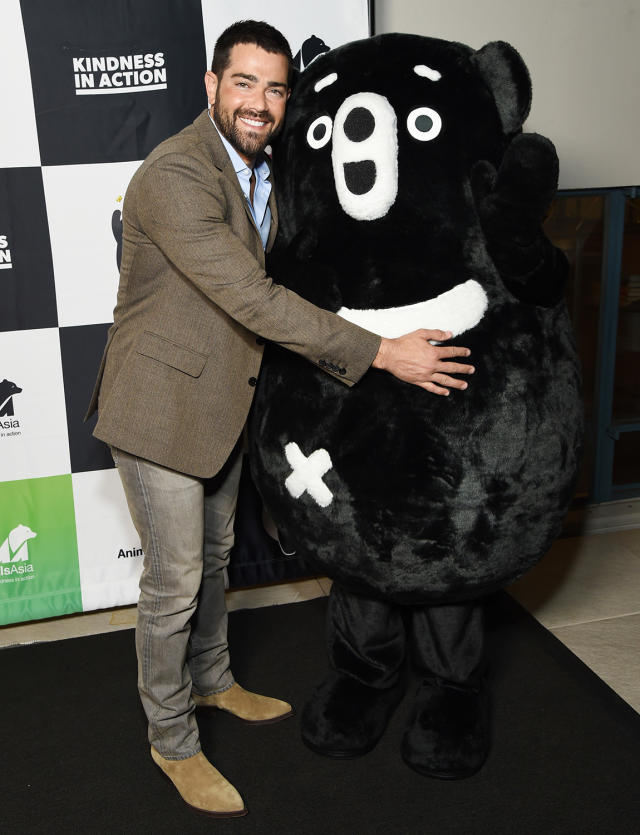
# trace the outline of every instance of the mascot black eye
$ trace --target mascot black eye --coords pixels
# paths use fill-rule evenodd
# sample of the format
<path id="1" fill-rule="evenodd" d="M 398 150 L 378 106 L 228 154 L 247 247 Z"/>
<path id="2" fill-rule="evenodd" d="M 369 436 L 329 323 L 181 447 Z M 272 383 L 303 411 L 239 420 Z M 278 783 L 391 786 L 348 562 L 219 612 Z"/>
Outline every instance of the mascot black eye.
<path id="1" fill-rule="evenodd" d="M 442 126 L 442 121 L 440 115 L 433 109 L 426 107 L 422 107 L 412 110 L 407 119 L 407 127 L 411 136 L 420 141 L 429 141 L 436 138 L 440 133 Z"/>
<path id="2" fill-rule="evenodd" d="M 330 140 L 332 132 L 332 120 L 327 114 L 316 118 L 309 127 L 306 136 L 307 142 L 311 148 L 316 149 L 324 147 Z"/>

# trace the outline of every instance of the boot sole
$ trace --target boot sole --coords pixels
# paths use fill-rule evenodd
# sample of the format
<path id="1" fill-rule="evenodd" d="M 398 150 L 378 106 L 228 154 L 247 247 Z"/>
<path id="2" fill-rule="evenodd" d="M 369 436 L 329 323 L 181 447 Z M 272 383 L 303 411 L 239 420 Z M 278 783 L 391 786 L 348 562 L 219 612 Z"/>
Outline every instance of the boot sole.
<path id="1" fill-rule="evenodd" d="M 242 817 L 248 815 L 248 810 L 245 808 L 241 810 L 227 813 L 223 812 L 218 812 L 206 810 L 194 806 L 183 800 L 184 804 L 198 814 L 210 818 L 225 819 Z"/>
<path id="2" fill-rule="evenodd" d="M 451 772 L 431 770 L 425 767 L 417 765 L 411 762 L 403 756 L 402 758 L 405 764 L 414 771 L 424 776 L 442 780 L 452 781 L 469 778 L 479 772 L 485 764 L 486 758 L 479 766 L 463 771 Z"/>
<path id="3" fill-rule="evenodd" d="M 303 743 L 311 750 L 315 753 L 324 756 L 335 759 L 354 759 L 366 755 L 375 748 L 379 741 L 379 738 L 371 745 L 358 749 L 347 750 L 333 749 L 334 750 L 325 749 L 310 742 L 302 737 Z"/>

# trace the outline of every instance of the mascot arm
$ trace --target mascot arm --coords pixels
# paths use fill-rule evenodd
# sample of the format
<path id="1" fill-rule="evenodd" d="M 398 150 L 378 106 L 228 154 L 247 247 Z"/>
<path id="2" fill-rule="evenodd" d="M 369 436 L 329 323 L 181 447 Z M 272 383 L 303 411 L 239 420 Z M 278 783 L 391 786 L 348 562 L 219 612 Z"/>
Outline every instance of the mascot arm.
<path id="1" fill-rule="evenodd" d="M 553 144 L 543 136 L 531 133 L 524 133 L 516 136 L 508 146 L 498 171 L 485 159 L 476 163 L 472 171 L 472 185 L 478 213 L 490 254 L 508 290 L 521 301 L 547 307 L 555 306 L 562 299 L 568 271 L 568 263 L 563 253 L 554 246 L 544 232 L 543 222 L 557 189 L 558 171 L 558 159 Z"/>

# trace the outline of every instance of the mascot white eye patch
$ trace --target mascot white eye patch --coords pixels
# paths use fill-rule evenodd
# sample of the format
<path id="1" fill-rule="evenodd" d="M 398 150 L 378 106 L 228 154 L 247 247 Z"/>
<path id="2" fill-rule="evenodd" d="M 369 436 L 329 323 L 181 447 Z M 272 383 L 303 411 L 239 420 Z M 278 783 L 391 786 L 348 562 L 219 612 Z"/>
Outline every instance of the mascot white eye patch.
<path id="1" fill-rule="evenodd" d="M 314 149 L 318 149 L 323 147 L 330 141 L 332 133 L 332 128 L 333 124 L 331 118 L 327 115 L 323 115 L 316 118 L 309 127 L 306 136 L 309 146 Z"/>
<path id="2" fill-rule="evenodd" d="M 436 111 L 431 108 L 425 107 L 420 107 L 413 110 L 409 115 L 407 121 L 407 129 L 411 136 L 420 141 L 429 141 L 436 138 L 440 133 L 442 126 L 442 121 L 440 116 Z"/>

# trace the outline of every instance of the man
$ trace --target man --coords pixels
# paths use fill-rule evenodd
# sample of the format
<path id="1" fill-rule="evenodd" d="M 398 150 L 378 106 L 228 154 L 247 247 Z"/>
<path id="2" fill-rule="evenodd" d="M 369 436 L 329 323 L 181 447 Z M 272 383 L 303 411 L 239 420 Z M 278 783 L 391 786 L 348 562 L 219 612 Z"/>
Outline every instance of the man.
<path id="1" fill-rule="evenodd" d="M 139 692 L 148 718 L 152 758 L 171 780 L 187 803 L 212 815 L 232 817 L 246 814 L 241 796 L 207 760 L 201 750 L 194 709 L 224 709 L 251 723 L 273 722 L 292 714 L 288 703 L 248 692 L 232 679 L 227 643 L 224 574 L 233 540 L 233 524 L 241 459 L 240 440 L 252 398 L 266 338 L 297 352 L 350 386 L 372 366 L 440 395 L 467 384 L 448 375 L 474 371 L 449 359 L 470 354 L 466 348 L 433 347 L 428 340 L 445 341 L 451 334 L 426 330 L 391 340 L 378 337 L 316 307 L 271 281 L 264 272 L 264 250 L 272 246 L 277 224 L 277 210 L 263 149 L 282 126 L 289 89 L 292 56 L 284 36 L 266 24 L 247 20 L 233 25 L 220 36 L 205 83 L 210 107 L 194 123 L 156 148 L 133 177 L 124 203 L 122 264 L 117 304 L 89 414 L 99 405 L 95 435 L 110 444 L 145 554 L 136 635 Z"/>

